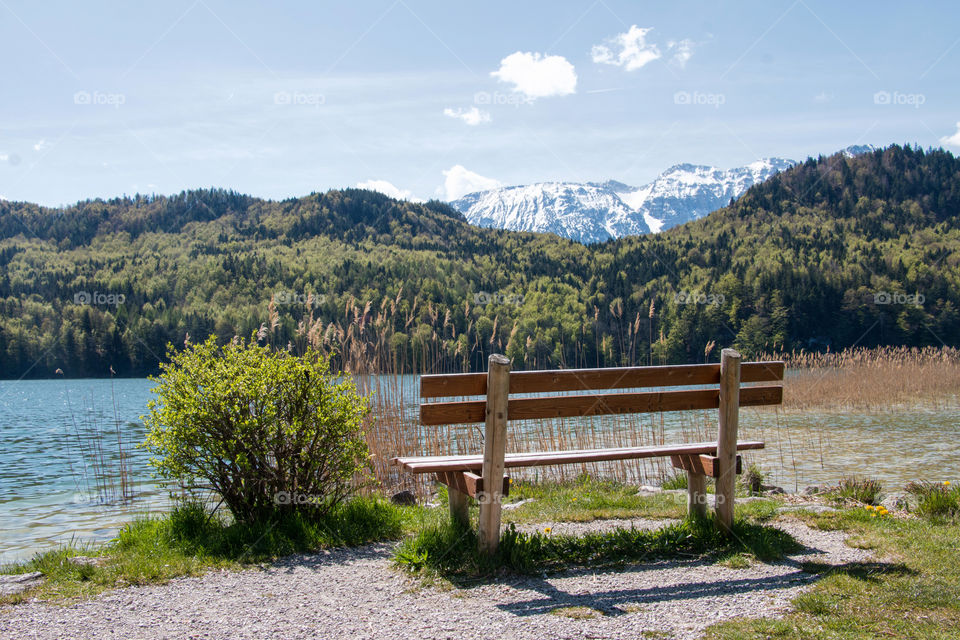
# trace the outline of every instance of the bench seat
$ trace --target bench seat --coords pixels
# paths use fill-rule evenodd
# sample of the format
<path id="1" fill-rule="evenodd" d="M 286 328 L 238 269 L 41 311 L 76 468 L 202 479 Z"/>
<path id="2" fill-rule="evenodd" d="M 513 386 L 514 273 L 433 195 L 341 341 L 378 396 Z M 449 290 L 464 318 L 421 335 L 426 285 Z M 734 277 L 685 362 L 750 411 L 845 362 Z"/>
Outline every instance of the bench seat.
<path id="1" fill-rule="evenodd" d="M 717 442 L 694 443 L 663 446 L 592 449 L 505 454 L 504 467 L 508 468 L 635 459 L 674 456 L 689 456 L 702 455 L 717 456 Z M 391 463 L 411 473 L 429 473 L 463 471 L 478 473 L 482 470 L 483 455 L 465 455 L 461 456 L 400 457 L 391 459 Z M 756 441 L 737 441 L 737 450 L 752 450 L 764 448 L 764 443 Z"/>

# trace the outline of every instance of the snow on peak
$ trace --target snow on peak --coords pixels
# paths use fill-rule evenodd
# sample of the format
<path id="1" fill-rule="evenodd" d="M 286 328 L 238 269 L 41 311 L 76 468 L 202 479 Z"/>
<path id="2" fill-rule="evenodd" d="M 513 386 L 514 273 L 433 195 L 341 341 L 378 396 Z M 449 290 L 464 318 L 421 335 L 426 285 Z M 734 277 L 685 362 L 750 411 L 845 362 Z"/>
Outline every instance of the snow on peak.
<path id="1" fill-rule="evenodd" d="M 725 170 L 710 166 L 685 163 L 672 166 L 650 183 L 638 188 L 612 180 L 600 183 L 547 182 L 499 188 L 469 194 L 451 202 L 472 224 L 521 231 L 550 232 L 584 243 L 598 242 L 627 235 L 655 233 L 704 216 L 738 197 L 751 186 L 792 165 L 793 161 L 777 158 L 765 158 L 744 166 Z"/>

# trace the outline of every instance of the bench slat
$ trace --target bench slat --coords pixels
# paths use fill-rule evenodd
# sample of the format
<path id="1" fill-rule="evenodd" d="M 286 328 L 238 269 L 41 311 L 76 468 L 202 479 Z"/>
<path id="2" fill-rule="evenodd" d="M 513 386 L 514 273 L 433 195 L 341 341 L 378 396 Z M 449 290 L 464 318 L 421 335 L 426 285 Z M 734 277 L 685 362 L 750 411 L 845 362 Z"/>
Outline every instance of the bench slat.
<path id="1" fill-rule="evenodd" d="M 701 454 L 716 455 L 717 442 L 703 442 L 668 446 L 575 450 L 526 453 L 507 453 L 505 459 L 505 467 L 508 468 L 622 460 L 681 455 L 697 455 Z M 465 471 L 478 472 L 482 469 L 483 455 L 465 456 L 402 457 L 392 459 L 391 463 L 413 473 L 430 473 L 454 471 Z M 737 443 L 737 450 L 751 450 L 764 448 L 764 442 L 746 441 Z"/>
<path id="2" fill-rule="evenodd" d="M 720 364 L 703 364 L 699 365 L 683 365 L 564 370 L 528 371 L 510 372 L 510 394 L 586 390 L 593 390 L 714 384 L 720 383 Z M 420 398 L 486 395 L 487 373 L 468 373 L 464 374 L 438 374 L 421 376 Z M 741 382 L 771 382 L 783 380 L 785 364 L 781 361 L 743 363 L 741 369 Z"/>
<path id="3" fill-rule="evenodd" d="M 521 420 L 638 413 L 656 413 L 670 411 L 705 409 L 715 409 L 719 407 L 719 389 L 713 389 L 656 392 L 601 394 L 532 398 L 516 398 L 508 401 L 508 420 Z M 486 400 L 420 404 L 420 421 L 423 425 L 466 424 L 485 422 Z M 739 406 L 758 406 L 781 404 L 783 391 L 781 386 L 741 387 L 739 394 Z"/>

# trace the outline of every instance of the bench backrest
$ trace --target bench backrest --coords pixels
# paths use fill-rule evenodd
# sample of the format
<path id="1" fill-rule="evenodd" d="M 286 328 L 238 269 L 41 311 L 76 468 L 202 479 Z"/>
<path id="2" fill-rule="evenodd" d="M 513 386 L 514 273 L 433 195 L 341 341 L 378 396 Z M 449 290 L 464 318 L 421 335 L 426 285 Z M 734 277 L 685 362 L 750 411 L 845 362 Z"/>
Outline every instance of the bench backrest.
<path id="1" fill-rule="evenodd" d="M 686 365 L 509 372 L 509 395 L 519 394 L 714 385 L 718 386 L 704 389 L 540 396 L 508 399 L 507 415 L 509 420 L 521 420 L 708 409 L 717 409 L 719 405 L 720 364 Z M 421 375 L 420 398 L 425 399 L 483 396 L 487 393 L 488 373 Z M 486 418 L 486 399 L 426 402 L 420 405 L 420 422 L 424 425 L 467 424 L 484 422 Z M 740 371 L 740 383 L 779 382 L 783 380 L 784 365 L 782 361 L 742 363 Z M 739 407 L 781 404 L 783 391 L 781 385 L 743 386 L 739 392 Z"/>

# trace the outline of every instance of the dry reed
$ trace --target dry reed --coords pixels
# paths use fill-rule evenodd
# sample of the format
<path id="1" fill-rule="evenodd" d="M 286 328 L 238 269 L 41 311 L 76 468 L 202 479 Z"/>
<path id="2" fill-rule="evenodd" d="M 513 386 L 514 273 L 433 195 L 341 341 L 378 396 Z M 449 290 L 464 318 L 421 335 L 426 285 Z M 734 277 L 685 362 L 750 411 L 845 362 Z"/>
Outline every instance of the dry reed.
<path id="1" fill-rule="evenodd" d="M 515 326 L 506 344 L 495 330 L 487 341 L 471 326 L 466 335 L 458 336 L 453 325 L 431 304 L 421 305 L 419 298 L 401 312 L 400 293 L 393 299 L 386 297 L 378 304 L 348 300 L 339 319 L 326 324 L 312 316 L 313 304 L 307 304 L 308 315 L 300 321 L 295 344 L 287 347 L 300 350 L 308 344 L 331 356 L 334 368 L 355 377 L 361 391 L 371 395 L 372 414 L 366 430 L 376 485 L 381 490 L 411 489 L 421 494 L 433 486 L 432 476 L 401 474 L 388 463 L 393 456 L 475 454 L 482 451 L 482 425 L 423 426 L 418 421 L 419 373 L 467 372 L 478 348 L 484 363 L 488 354 L 505 351 L 516 330 Z M 783 359 L 787 362 L 784 408 L 791 411 L 838 409 L 874 410 L 911 403 L 953 403 L 960 384 L 960 352 L 951 348 L 933 349 L 884 348 L 820 354 L 804 352 L 764 356 L 756 359 Z M 669 414 L 594 417 L 574 420 L 546 420 L 511 423 L 507 451 L 537 451 L 578 448 L 646 446 L 677 442 L 713 440 L 716 436 L 716 412 L 703 411 Z M 572 479 L 582 474 L 626 482 L 642 482 L 666 477 L 673 472 L 667 459 L 651 459 L 511 470 L 514 479 Z M 811 456 L 823 456 L 822 430 L 815 430 L 796 443 L 779 426 L 778 413 L 768 410 L 752 413 L 751 426 L 744 429 L 743 437 L 767 440 L 778 452 L 781 469 L 797 468 L 798 460 Z M 401 325 L 412 338 L 414 325 L 424 313 L 433 321 L 430 336 L 403 344 L 413 355 L 413 370 L 405 369 L 406 358 L 397 358 L 394 327 Z M 637 339 L 631 327 L 624 339 Z"/>

